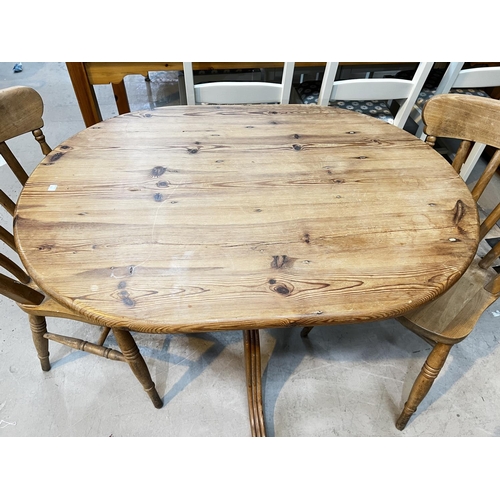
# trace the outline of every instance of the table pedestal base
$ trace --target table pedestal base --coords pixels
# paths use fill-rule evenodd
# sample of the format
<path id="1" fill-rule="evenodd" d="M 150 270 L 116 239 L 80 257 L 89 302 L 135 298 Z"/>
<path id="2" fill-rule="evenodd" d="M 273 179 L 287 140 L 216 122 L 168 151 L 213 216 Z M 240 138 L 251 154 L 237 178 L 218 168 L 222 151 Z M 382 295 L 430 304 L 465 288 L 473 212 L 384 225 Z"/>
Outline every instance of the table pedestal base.
<path id="1" fill-rule="evenodd" d="M 265 429 L 263 412 L 261 374 L 261 365 L 260 348 L 259 329 L 253 330 L 243 330 L 247 389 L 250 423 L 253 437 L 265 437 Z"/>

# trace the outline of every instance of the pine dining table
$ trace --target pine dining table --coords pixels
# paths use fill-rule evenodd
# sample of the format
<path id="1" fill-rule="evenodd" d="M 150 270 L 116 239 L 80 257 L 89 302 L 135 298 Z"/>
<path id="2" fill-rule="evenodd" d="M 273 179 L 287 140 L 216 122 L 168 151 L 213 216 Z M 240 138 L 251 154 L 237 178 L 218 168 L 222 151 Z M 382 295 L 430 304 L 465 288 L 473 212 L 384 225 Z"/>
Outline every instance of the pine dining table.
<path id="1" fill-rule="evenodd" d="M 375 118 L 340 109 L 310 105 L 173 106 L 124 114 L 96 124 L 61 143 L 34 169 L 19 198 L 15 215 L 14 233 L 21 260 L 38 286 L 55 300 L 97 323 L 152 334 L 175 334 L 242 330 L 251 433 L 255 436 L 265 435 L 259 338 L 259 329 L 369 322 L 397 317 L 433 299 L 454 284 L 469 266 L 478 245 L 478 212 L 469 190 L 450 164 L 427 144 L 407 132 Z"/>

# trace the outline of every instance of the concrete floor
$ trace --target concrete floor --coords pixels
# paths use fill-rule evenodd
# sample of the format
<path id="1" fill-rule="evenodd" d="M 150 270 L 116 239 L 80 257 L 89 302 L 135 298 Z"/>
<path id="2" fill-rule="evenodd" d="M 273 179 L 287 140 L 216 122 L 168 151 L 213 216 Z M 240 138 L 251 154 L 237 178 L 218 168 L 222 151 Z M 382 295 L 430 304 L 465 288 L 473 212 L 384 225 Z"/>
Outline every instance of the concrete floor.
<path id="1" fill-rule="evenodd" d="M 351 437 L 476 436 L 500 436 L 500 380 L 496 370 L 500 363 L 500 304 L 494 304 L 482 317 L 472 335 L 452 349 L 450 357 L 427 397 L 402 433 L 393 425 L 431 347 L 393 320 L 361 325 L 315 328 L 308 339 L 300 339 L 299 328 L 261 331 L 265 423 L 269 436 Z M 217 332 L 200 335 L 159 336 L 134 334 L 164 402 L 162 410 L 155 409 L 126 365 L 51 344 L 52 371 L 42 372 L 32 344 L 27 317 L 13 302 L 0 296 L 0 436 L 219 436 L 250 437 L 241 332 Z M 0 65 L 0 88 L 16 85 L 30 85 L 40 93 L 45 102 L 44 131 L 48 142 L 52 147 L 85 128 L 64 63 L 23 63 L 23 72 L 12 72 L 13 62 Z M 132 110 L 178 103 L 175 74 L 151 74 L 151 82 L 148 86 L 142 77 L 128 77 L 127 83 Z M 49 330 L 57 333 L 95 339 L 99 333 L 96 327 L 65 320 L 48 319 Z M 11 146 L 30 174 L 41 158 L 38 146 L 29 138 L 12 141 Z M 97 92 L 104 119 L 117 115 L 110 86 L 99 86 Z M 15 199 L 20 189 L 8 170 L 0 166 L 1 187 Z M 10 228 L 8 215 L 1 211 L 0 222 Z M 117 346 L 111 337 L 108 345 Z"/>

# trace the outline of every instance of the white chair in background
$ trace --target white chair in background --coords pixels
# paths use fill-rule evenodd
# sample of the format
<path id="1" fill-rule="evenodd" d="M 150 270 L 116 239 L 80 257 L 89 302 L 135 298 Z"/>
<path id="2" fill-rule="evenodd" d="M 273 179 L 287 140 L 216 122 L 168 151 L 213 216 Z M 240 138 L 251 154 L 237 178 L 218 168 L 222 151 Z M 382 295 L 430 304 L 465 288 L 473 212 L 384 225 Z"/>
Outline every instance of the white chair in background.
<path id="1" fill-rule="evenodd" d="M 195 84 L 194 81 L 192 62 L 183 62 L 187 104 L 189 105 L 200 104 L 263 104 L 270 103 L 289 104 L 294 70 L 294 62 L 285 62 L 284 65 L 282 79 L 281 83 L 275 83 L 256 81 L 221 81 Z"/>
<path id="2" fill-rule="evenodd" d="M 419 63 L 414 76 L 411 80 L 407 80 L 395 78 L 374 78 L 335 80 L 339 64 L 338 62 L 327 62 L 317 102 L 321 106 L 333 106 L 348 109 L 382 119 L 398 127 L 403 128 L 417 99 L 427 77 L 433 65 L 432 61 Z M 391 111 L 395 102 L 400 106 L 396 111 Z"/>
<path id="3" fill-rule="evenodd" d="M 228 68 L 226 69 L 211 69 L 193 70 L 193 79 L 195 84 L 219 81 L 265 81 L 266 70 L 263 68 Z M 184 71 L 178 71 L 179 98 L 180 104 L 187 105 L 186 90 L 186 85 L 184 75 Z"/>
<path id="4" fill-rule="evenodd" d="M 500 67 L 487 67 L 463 69 L 464 62 L 451 62 L 437 88 L 423 88 L 409 116 L 419 125 L 415 135 L 425 140 L 425 134 L 423 130 L 424 125 L 421 119 L 422 110 L 426 102 L 432 97 L 439 94 L 453 93 L 480 96 L 480 97 L 491 98 L 482 88 L 486 88 L 500 86 Z M 468 178 L 484 150 L 486 145 L 479 143 L 475 143 L 472 150 L 462 168 L 460 174 L 465 181 Z"/>

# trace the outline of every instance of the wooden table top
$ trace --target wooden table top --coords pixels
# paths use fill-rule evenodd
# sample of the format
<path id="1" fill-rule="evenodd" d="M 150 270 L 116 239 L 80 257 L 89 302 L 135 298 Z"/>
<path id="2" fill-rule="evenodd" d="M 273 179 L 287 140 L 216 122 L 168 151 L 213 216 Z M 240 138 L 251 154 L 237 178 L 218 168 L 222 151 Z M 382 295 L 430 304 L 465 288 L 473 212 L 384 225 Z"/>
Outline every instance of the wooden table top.
<path id="1" fill-rule="evenodd" d="M 56 300 L 87 317 L 142 332 L 177 333 L 361 322 L 398 316 L 443 292 L 461 276 L 474 256 L 478 239 L 478 218 L 475 204 L 463 181 L 440 155 L 416 137 L 378 119 L 329 107 L 297 105 L 253 106 L 175 106 L 121 115 L 88 128 L 57 147 L 33 172 L 18 201 L 14 231 L 21 259 L 36 283 Z"/>

